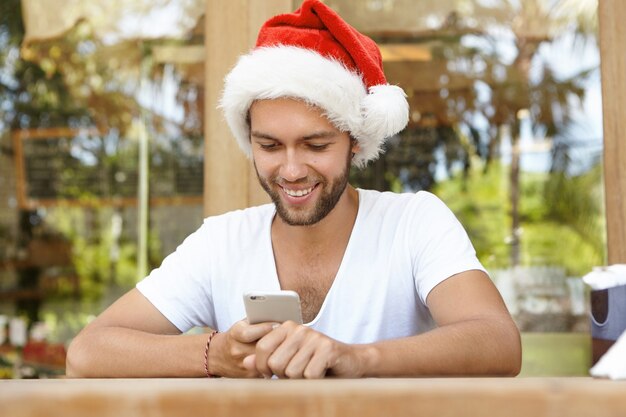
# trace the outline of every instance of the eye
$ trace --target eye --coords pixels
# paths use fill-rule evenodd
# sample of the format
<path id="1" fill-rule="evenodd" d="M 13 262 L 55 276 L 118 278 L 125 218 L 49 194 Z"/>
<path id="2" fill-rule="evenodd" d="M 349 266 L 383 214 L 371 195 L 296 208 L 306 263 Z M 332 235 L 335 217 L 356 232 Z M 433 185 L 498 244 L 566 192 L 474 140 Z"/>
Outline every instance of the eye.
<path id="1" fill-rule="evenodd" d="M 329 145 L 328 143 L 320 144 L 309 143 L 308 145 L 309 149 L 313 150 L 314 151 L 322 151 L 327 149 Z"/>
<path id="2" fill-rule="evenodd" d="M 273 142 L 269 143 L 258 143 L 259 148 L 266 151 L 271 151 L 277 149 L 279 145 L 276 143 Z"/>

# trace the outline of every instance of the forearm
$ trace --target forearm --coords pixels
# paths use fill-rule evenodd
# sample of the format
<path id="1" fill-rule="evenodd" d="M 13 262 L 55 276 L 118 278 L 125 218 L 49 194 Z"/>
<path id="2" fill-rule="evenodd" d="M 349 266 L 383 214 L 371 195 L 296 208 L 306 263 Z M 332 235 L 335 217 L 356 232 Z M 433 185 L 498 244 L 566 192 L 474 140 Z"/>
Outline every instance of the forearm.
<path id="1" fill-rule="evenodd" d="M 417 376 L 471 375 L 515 375 L 519 373 L 521 362 L 521 350 L 519 334 L 514 324 L 506 320 L 502 321 L 475 319 L 440 327 L 420 335 L 405 338 L 386 341 L 358 347 L 365 371 L 363 376 L 388 377 Z"/>
<path id="2" fill-rule="evenodd" d="M 204 350 L 207 340 L 207 335 L 161 335 L 120 327 L 99 326 L 95 328 L 86 328 L 74 340 L 68 350 L 66 372 L 68 377 L 201 377 L 205 375 L 204 366 Z"/>

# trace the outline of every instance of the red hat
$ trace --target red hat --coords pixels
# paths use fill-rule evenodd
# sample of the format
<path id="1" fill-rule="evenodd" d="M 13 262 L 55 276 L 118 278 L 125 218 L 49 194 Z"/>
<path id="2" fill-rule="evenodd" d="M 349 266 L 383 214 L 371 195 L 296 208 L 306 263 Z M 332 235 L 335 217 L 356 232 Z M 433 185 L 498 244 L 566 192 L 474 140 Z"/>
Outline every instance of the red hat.
<path id="1" fill-rule="evenodd" d="M 377 158 L 386 139 L 404 129 L 408 121 L 409 108 L 403 89 L 386 83 L 380 51 L 375 42 L 352 27 L 330 8 L 318 0 L 304 0 L 301 7 L 293 13 L 275 16 L 266 22 L 260 30 L 255 49 L 240 58 L 236 65 L 226 77 L 224 90 L 220 105 L 224 111 L 226 120 L 241 147 L 247 154 L 251 156 L 250 133 L 247 118 L 249 108 L 254 100 L 287 97 L 297 98 L 321 108 L 328 119 L 340 130 L 349 132 L 359 143 L 360 149 L 353 159 L 354 165 L 363 166 L 369 161 Z"/>

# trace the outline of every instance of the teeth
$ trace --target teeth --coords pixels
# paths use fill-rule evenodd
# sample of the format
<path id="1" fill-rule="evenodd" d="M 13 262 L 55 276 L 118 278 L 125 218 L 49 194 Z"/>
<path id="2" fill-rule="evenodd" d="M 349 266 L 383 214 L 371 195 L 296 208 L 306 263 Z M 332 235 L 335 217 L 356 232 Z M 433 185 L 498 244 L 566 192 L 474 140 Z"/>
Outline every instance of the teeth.
<path id="1" fill-rule="evenodd" d="M 302 190 L 291 190 L 284 188 L 283 189 L 287 194 L 293 197 L 301 197 L 309 194 L 313 189 L 313 187 L 310 188 Z"/>

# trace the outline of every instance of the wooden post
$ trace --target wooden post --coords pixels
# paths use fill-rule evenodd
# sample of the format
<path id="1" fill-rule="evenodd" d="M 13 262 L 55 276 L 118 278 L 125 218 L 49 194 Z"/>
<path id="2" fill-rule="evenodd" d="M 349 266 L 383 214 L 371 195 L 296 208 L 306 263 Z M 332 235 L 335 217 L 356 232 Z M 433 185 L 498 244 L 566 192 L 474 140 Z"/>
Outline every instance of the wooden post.
<path id="1" fill-rule="evenodd" d="M 604 170 L 608 255 L 608 264 L 621 263 L 626 263 L 626 102 L 626 27 L 626 2 L 622 0 L 599 0 L 599 21 L 603 109 L 604 143 Z"/>
<path id="2" fill-rule="evenodd" d="M 241 54 L 247 52 L 254 45 L 258 31 L 265 20 L 277 14 L 291 12 L 293 5 L 291 0 L 206 0 L 205 37 L 205 78 L 206 90 L 205 121 L 204 215 L 209 216 L 270 201 L 258 184 L 252 164 L 242 153 L 228 128 L 221 112 L 216 107 L 222 91 L 224 77 L 234 65 Z"/>
<path id="3" fill-rule="evenodd" d="M 624 122 L 626 118 L 626 55 L 623 50 L 626 46 L 626 29 L 623 24 L 626 14 L 626 3 L 622 0 L 599 0 L 599 23 L 603 108 L 604 146 L 604 172 L 607 236 L 608 264 L 626 263 L 626 126 Z M 592 326 L 592 364 L 596 363 L 613 344 L 615 340 L 609 340 L 599 337 Z M 607 312 L 613 307 L 609 306 L 608 290 L 592 291 L 591 298 L 592 312 Z M 611 303 L 624 303 L 626 300 L 612 299 Z M 619 322 L 613 325 L 620 326 Z M 613 319 L 619 319 L 616 315 Z"/>

